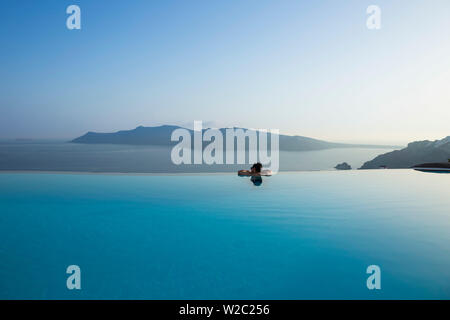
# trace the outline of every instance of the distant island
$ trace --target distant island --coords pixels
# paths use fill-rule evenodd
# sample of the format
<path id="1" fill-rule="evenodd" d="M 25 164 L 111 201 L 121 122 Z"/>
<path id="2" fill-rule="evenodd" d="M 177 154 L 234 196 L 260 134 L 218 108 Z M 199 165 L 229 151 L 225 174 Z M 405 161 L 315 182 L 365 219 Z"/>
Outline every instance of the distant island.
<path id="1" fill-rule="evenodd" d="M 344 162 L 335 166 L 335 169 L 340 170 L 350 170 L 353 168 L 346 162 Z"/>
<path id="2" fill-rule="evenodd" d="M 372 160 L 365 163 L 360 169 L 367 169 L 390 168 L 394 169 L 405 168 L 410 168 L 417 165 L 425 163 L 446 163 L 450 157 L 450 136 L 449 136 L 441 140 L 431 141 L 426 140 L 409 143 L 407 147 L 403 149 L 394 151 L 384 154 L 378 156 Z"/>
<path id="3" fill-rule="evenodd" d="M 146 127 L 140 126 L 131 130 L 126 130 L 110 133 L 105 133 L 89 132 L 82 136 L 71 141 L 72 143 L 95 144 L 112 144 L 137 145 L 174 146 L 177 142 L 171 142 L 171 135 L 173 131 L 182 127 L 169 125 L 163 125 L 154 127 Z M 354 144 L 336 143 L 300 136 L 279 135 L 279 149 L 283 151 L 305 151 L 322 150 L 336 148 L 396 148 L 395 146 L 377 145 Z M 226 128 L 221 128 L 220 131 L 224 132 Z M 193 130 L 189 130 L 192 136 Z"/>

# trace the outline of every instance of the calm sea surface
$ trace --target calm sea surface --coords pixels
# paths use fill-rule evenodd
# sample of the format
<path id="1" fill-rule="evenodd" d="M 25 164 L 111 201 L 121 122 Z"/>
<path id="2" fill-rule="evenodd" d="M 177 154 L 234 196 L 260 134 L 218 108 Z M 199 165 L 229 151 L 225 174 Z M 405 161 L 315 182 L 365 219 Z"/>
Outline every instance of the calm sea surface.
<path id="1" fill-rule="evenodd" d="M 358 299 L 362 298 L 377 299 L 450 299 L 450 175 L 421 173 L 409 170 L 378 170 L 371 171 L 281 173 L 264 179 L 260 186 L 256 186 L 248 179 L 229 174 L 180 175 L 139 175 L 40 174 L 0 173 L 0 299 L 294 299 Z M 81 269 L 81 291 L 69 291 L 66 287 L 66 267 L 77 264 Z M 382 290 L 369 291 L 366 286 L 366 268 L 370 265 L 380 265 Z"/>
<path id="2" fill-rule="evenodd" d="M 66 171 L 85 172 L 117 172 L 140 173 L 150 173 L 235 172 L 244 165 L 174 165 L 171 160 L 171 148 L 155 146 L 105 145 L 97 145 L 51 142 L 25 142 L 21 143 L 0 141 L 0 170 Z M 364 162 L 371 160 L 378 155 L 391 151 L 393 149 L 380 149 L 343 148 L 345 149 L 330 149 L 318 151 L 296 152 L 280 152 L 280 171 L 316 170 L 332 170 L 338 163 L 347 162 L 355 169 L 361 167 Z"/>

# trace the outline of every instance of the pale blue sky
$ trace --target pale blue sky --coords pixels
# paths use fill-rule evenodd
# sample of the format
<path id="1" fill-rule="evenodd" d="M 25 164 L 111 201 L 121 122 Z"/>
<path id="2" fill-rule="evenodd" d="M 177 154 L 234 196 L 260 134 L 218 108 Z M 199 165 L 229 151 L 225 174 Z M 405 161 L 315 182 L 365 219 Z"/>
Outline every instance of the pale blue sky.
<path id="1" fill-rule="evenodd" d="M 286 134 L 296 134 L 334 141 L 378 143 L 404 143 L 414 140 L 442 138 L 450 134 L 450 1 L 387 0 L 273 1 L 264 0 L 218 1 L 61 1 L 5 0 L 0 5 L 0 73 L 0 138 L 32 137 L 39 138 L 72 138 L 89 131 L 111 131 L 165 123 L 185 125 L 199 119 L 216 126 L 237 126 L 257 128 L 275 128 Z M 380 5 L 382 12 L 382 29 L 375 31 L 366 29 L 366 7 L 371 4 Z M 66 7 L 71 4 L 80 5 L 82 12 L 82 29 L 70 31 L 66 27 Z"/>

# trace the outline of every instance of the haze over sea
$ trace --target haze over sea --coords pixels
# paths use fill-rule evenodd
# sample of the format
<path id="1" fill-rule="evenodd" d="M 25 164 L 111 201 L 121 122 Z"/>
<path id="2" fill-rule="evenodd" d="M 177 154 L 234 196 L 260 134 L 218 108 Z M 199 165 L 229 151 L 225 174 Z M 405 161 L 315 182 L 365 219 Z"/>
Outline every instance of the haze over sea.
<path id="1" fill-rule="evenodd" d="M 248 165 L 183 165 L 177 166 L 172 163 L 170 156 L 171 147 L 149 146 L 75 144 L 59 141 L 0 141 L 0 170 L 7 171 L 23 170 L 44 171 L 104 172 L 143 173 L 200 172 L 232 172 L 248 167 Z M 361 148 L 340 148 L 315 151 L 292 152 L 280 151 L 280 171 L 331 170 L 339 163 L 348 162 L 354 169 L 359 168 L 362 164 L 378 155 L 393 150 L 378 148 L 371 149 Z"/>

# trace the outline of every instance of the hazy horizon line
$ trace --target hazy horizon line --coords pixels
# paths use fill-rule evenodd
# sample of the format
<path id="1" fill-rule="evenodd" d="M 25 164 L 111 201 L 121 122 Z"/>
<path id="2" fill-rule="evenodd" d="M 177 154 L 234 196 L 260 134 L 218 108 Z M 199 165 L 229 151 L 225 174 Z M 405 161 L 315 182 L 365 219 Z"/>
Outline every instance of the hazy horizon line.
<path id="1" fill-rule="evenodd" d="M 47 136 L 27 136 L 5 137 L 0 137 L 0 141 L 14 141 L 18 142 L 23 141 L 23 142 L 30 141 L 64 141 L 68 142 L 89 132 L 102 133 L 113 133 L 121 131 L 129 131 L 134 130 L 140 127 L 144 127 L 149 128 L 154 127 L 171 126 L 194 130 L 191 126 L 185 124 L 167 123 L 166 124 L 144 125 L 140 125 L 127 129 L 111 129 L 110 131 L 98 130 L 99 131 L 91 130 L 85 131 L 79 135 L 51 137 Z M 340 139 L 334 140 L 333 138 L 323 137 L 317 137 L 309 135 L 291 133 L 287 133 L 280 130 L 280 135 L 295 137 L 296 136 L 309 138 L 328 142 L 350 144 L 373 145 L 377 145 L 393 147 L 402 147 L 413 141 L 434 141 L 437 139 L 428 139 L 424 138 L 419 140 L 399 141 L 389 140 L 391 141 L 381 140 L 373 141 L 361 140 L 352 140 Z M 238 126 L 213 126 L 209 125 L 204 127 L 203 129 L 216 129 L 239 128 L 247 130 L 257 130 L 255 131 L 266 130 L 263 128 L 258 128 Z M 446 137 L 443 137 L 436 140 L 440 140 Z"/>

